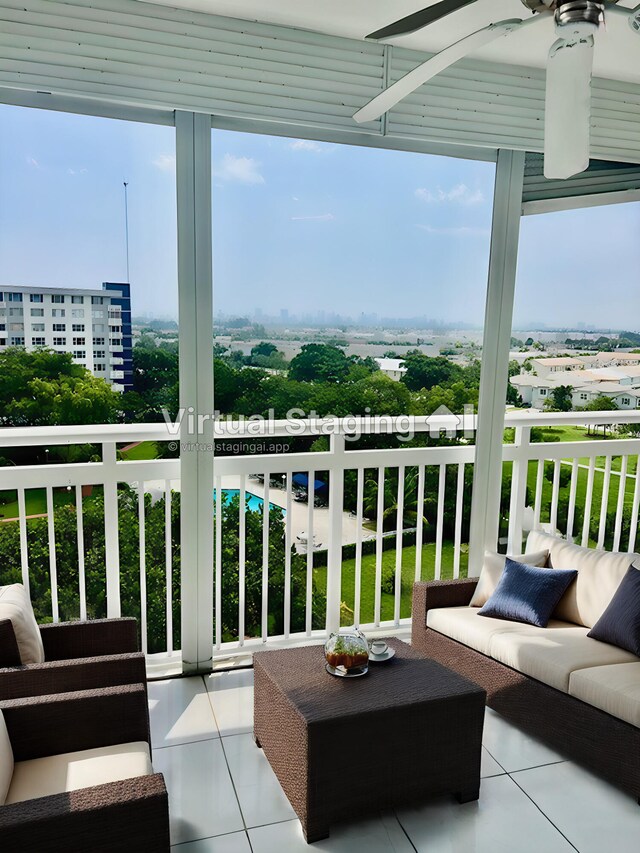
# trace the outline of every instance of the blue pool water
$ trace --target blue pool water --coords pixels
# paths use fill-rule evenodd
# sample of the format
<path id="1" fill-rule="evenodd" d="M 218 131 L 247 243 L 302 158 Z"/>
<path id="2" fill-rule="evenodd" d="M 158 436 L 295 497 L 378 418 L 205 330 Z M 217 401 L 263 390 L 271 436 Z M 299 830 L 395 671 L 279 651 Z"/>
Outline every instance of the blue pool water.
<path id="1" fill-rule="evenodd" d="M 245 492 L 247 506 L 250 511 L 261 511 L 263 507 L 264 502 L 262 498 L 248 491 Z M 240 489 L 223 489 L 222 492 L 225 503 L 240 495 Z M 286 511 L 276 504 L 270 503 L 269 507 L 270 511 L 279 510 L 284 517 Z"/>

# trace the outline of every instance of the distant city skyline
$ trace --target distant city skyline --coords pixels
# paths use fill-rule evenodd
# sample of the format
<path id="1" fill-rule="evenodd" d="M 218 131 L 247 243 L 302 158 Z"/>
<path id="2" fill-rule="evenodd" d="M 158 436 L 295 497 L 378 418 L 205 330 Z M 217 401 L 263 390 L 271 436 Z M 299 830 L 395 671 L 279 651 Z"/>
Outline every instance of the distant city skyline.
<path id="1" fill-rule="evenodd" d="M 324 313 L 350 317 L 429 317 L 442 327 L 483 325 L 495 166 L 491 163 L 213 130 L 214 307 L 217 313 L 294 317 Z M 175 130 L 171 128 L 5 106 L 0 106 L 0 285 L 98 288 L 103 280 L 126 280 L 123 181 L 128 181 L 132 313 L 177 319 L 175 188 Z M 523 218 L 513 327 L 633 329 L 640 325 L 640 202 Z"/>

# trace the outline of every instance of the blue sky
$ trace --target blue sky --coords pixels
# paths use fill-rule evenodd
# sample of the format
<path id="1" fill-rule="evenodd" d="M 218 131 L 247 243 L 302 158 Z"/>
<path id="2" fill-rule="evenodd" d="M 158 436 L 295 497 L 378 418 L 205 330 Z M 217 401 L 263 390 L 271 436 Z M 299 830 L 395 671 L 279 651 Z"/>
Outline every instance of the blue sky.
<path id="1" fill-rule="evenodd" d="M 494 166 L 488 163 L 219 131 L 213 131 L 214 284 L 216 309 L 228 313 L 277 313 L 284 307 L 292 314 L 331 311 L 358 316 L 362 312 L 390 316 L 423 315 L 448 322 L 482 323 L 488 262 Z M 104 280 L 124 280 L 125 274 L 123 180 L 129 181 L 131 282 L 134 312 L 175 317 L 177 310 L 175 194 L 175 136 L 172 128 L 0 106 L 0 287 L 12 284 L 94 287 Z M 539 321 L 551 326 L 589 325 L 639 327 L 640 203 L 604 208 L 524 218 L 523 222 L 515 316 L 516 325 Z"/>

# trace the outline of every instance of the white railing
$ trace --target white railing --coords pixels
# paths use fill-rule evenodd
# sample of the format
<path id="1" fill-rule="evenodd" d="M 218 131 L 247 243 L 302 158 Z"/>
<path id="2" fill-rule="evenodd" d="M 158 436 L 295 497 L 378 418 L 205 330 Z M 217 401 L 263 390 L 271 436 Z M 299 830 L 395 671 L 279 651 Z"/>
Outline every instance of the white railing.
<path id="1" fill-rule="evenodd" d="M 471 484 L 475 450 L 472 443 L 353 450 L 353 421 L 297 422 L 296 439 L 330 433 L 328 451 L 281 452 L 291 424 L 274 422 L 258 437 L 255 426 L 216 425 L 216 439 L 274 444 L 273 452 L 216 457 L 214 465 L 214 637 L 214 656 L 322 638 L 329 623 L 354 622 L 370 632 L 408 631 L 411 585 L 414 579 L 465 576 Z M 71 450 L 61 462 L 0 467 L 0 493 L 14 492 L 17 497 L 17 521 L 1 520 L 0 536 L 14 536 L 20 565 L 13 568 L 30 588 L 35 607 L 55 621 L 70 617 L 138 615 L 143 648 L 151 656 L 179 655 L 179 512 L 180 464 L 178 459 L 121 460 L 116 447 L 146 441 L 175 442 L 164 424 L 75 427 L 8 428 L 0 431 L 0 444 L 5 447 L 58 447 L 96 446 L 97 461 L 74 463 Z M 515 442 L 504 444 L 504 464 L 511 467 L 511 487 L 504 550 L 519 551 L 527 528 L 545 526 L 587 545 L 634 551 L 640 500 L 640 438 L 596 438 L 591 441 L 531 442 L 532 427 L 640 423 L 640 412 L 543 414 L 520 412 L 508 415 L 506 425 L 515 428 Z M 475 426 L 473 419 L 421 418 L 413 424 L 417 433 L 448 431 L 460 438 Z M 28 513 L 32 489 L 44 490 L 44 505 L 38 513 Z M 378 432 L 380 421 L 366 418 L 355 425 L 362 434 Z M 91 504 L 86 493 L 91 487 L 102 499 Z M 300 483 L 307 477 L 307 501 Z"/>

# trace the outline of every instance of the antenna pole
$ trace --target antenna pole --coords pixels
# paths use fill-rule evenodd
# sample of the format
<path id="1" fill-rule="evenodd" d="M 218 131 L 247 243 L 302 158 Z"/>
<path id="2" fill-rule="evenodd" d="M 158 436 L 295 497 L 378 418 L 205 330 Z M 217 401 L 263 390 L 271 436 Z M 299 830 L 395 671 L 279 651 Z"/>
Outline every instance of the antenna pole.
<path id="1" fill-rule="evenodd" d="M 129 232 L 128 209 L 128 191 L 127 193 L 128 182 L 124 181 L 123 183 L 124 189 L 125 222 L 126 259 L 126 263 L 127 283 L 130 283 L 129 262 Z"/>

